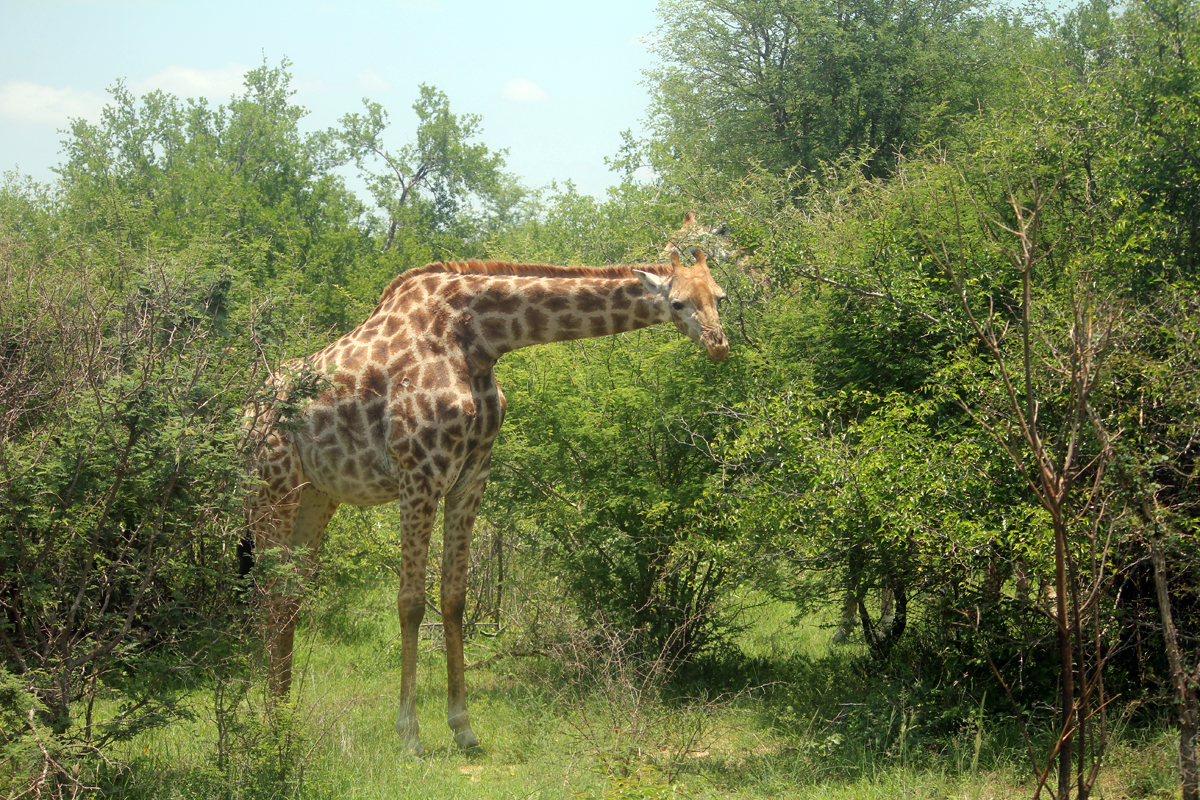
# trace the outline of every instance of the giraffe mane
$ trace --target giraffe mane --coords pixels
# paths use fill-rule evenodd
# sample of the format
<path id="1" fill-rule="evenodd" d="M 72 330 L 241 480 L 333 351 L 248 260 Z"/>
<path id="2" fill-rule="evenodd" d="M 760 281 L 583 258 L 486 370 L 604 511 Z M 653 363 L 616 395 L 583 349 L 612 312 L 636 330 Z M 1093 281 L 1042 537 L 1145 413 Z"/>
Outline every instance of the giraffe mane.
<path id="1" fill-rule="evenodd" d="M 386 300 L 406 282 L 419 277 L 433 274 L 532 277 L 583 278 L 615 278 L 632 277 L 632 269 L 653 273 L 662 277 L 669 275 L 672 268 L 670 264 L 660 264 L 615 265 L 598 267 L 582 266 L 559 266 L 546 264 L 472 260 L 462 261 L 434 262 L 400 273 L 385 289 L 380 299 L 380 303 Z"/>

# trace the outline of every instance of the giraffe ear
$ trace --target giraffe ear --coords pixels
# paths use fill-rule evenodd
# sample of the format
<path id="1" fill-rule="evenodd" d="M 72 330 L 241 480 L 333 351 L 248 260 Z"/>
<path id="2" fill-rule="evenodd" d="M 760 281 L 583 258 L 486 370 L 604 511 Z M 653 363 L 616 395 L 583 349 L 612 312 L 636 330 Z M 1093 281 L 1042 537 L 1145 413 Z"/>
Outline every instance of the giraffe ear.
<path id="1" fill-rule="evenodd" d="M 632 271 L 642 284 L 649 294 L 667 294 L 669 287 L 669 280 L 649 272 L 634 269 Z"/>

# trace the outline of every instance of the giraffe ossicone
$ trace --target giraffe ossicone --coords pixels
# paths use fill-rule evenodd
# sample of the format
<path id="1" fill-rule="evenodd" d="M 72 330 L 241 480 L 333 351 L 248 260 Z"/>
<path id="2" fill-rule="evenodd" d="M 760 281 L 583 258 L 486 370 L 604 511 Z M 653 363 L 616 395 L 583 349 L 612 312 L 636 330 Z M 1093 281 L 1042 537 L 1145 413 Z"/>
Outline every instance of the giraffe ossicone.
<path id="1" fill-rule="evenodd" d="M 368 505 L 397 502 L 401 521 L 401 568 L 398 602 L 402 645 L 400 705 L 396 728 L 405 747 L 421 753 L 415 696 L 418 632 L 424 614 L 428 547 L 439 501 L 444 503 L 441 607 L 447 660 L 448 722 L 461 749 L 478 747 L 466 707 L 462 631 L 469 549 L 474 522 L 490 467 L 491 451 L 505 414 L 505 400 L 492 369 L 503 353 L 535 344 L 621 333 L 669 321 L 720 362 L 730 350 L 716 307 L 725 294 L 711 277 L 704 252 L 697 250 L 695 265 L 683 268 L 676 252 L 669 263 L 591 268 L 475 261 L 435 263 L 403 273 L 386 289 L 377 307 L 363 323 L 322 350 L 293 363 L 272 380 L 277 393 L 286 395 L 290 376 L 302 372 L 330 377 L 285 425 L 273 412 L 248 412 L 259 443 L 255 456 L 260 483 L 248 498 L 247 512 L 257 551 L 303 552 L 299 572 L 307 576 L 328 522 L 339 504 Z M 290 692 L 293 640 L 299 602 L 293 593 L 277 592 L 267 596 L 269 684 L 276 697 Z"/>

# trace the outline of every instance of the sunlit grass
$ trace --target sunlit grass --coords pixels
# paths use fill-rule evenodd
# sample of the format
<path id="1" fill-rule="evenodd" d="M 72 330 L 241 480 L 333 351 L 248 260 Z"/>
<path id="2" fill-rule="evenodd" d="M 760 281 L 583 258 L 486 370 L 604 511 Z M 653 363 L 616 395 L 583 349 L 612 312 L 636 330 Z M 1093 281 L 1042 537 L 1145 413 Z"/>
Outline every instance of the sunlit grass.
<path id="1" fill-rule="evenodd" d="M 262 686 L 253 686 L 238 711 L 247 727 L 219 747 L 213 694 L 197 691 L 191 700 L 196 719 L 147 733 L 128 743 L 119 757 L 132 766 L 123 780 L 131 797 L 578 798 L 959 798 L 977 800 L 1032 795 L 1033 783 L 1023 755 L 1003 732 L 986 726 L 948 737 L 925 737 L 901 706 L 875 709 L 877 723 L 845 724 L 849 713 L 863 713 L 873 691 L 853 665 L 862 655 L 861 645 L 829 645 L 835 621 L 818 615 L 798 618 L 784 605 L 755 598 L 754 621 L 739 637 L 746 664 L 767 666 L 769 686 L 681 701 L 596 690 L 563 690 L 562 676 L 544 656 L 490 659 L 507 646 L 504 637 L 478 637 L 467 645 L 467 661 L 483 664 L 467 672 L 473 727 L 484 745 L 480 753 L 457 752 L 445 720 L 445 670 L 436 625 L 425 628 L 418 681 L 418 708 L 426 754 L 420 759 L 401 751 L 393 727 L 398 700 L 400 657 L 392 587 L 384 583 L 364 590 L 306 630 L 296 657 L 300 672 L 290 726 L 267 726 Z M 1132 734 L 1115 738 L 1104 777 L 1105 796 L 1169 797 L 1174 787 L 1171 744 L 1164 736 Z M 237 750 L 245 741 L 262 750 L 250 758 Z"/>

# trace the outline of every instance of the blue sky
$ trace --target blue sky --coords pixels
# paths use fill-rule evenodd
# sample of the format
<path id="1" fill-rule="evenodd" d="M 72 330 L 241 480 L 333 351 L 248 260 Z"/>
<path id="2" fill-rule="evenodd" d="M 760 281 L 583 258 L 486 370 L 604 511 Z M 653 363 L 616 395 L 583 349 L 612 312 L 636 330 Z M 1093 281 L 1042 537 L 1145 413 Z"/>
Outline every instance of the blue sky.
<path id="1" fill-rule="evenodd" d="M 204 2 L 155 0 L 0 0 L 0 171 L 16 169 L 41 181 L 52 181 L 69 117 L 98 118 L 110 86 L 120 78 L 137 94 L 160 88 L 182 97 L 203 95 L 218 103 L 241 90 L 241 74 L 249 67 L 291 59 L 295 100 L 310 111 L 303 124 L 311 131 L 335 125 L 341 114 L 361 110 L 363 96 L 382 104 L 390 112 L 389 146 L 398 147 L 412 137 L 416 119 L 411 109 L 420 82 L 432 84 L 448 94 L 453 112 L 482 115 L 482 141 L 493 149 L 508 148 L 507 167 L 531 187 L 571 179 L 584 193 L 599 194 L 616 179 L 603 162 L 619 150 L 621 130 L 641 131 L 648 100 L 641 72 L 657 62 L 646 46 L 657 25 L 656 0 L 525 0 L 393 0 L 389 2 Z"/>

